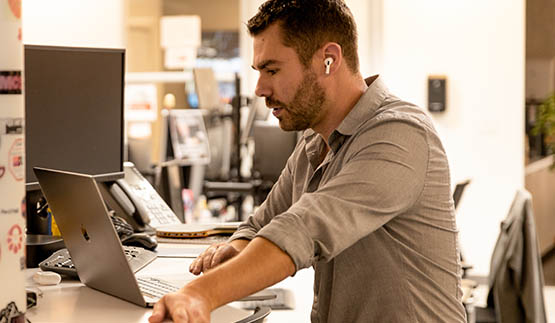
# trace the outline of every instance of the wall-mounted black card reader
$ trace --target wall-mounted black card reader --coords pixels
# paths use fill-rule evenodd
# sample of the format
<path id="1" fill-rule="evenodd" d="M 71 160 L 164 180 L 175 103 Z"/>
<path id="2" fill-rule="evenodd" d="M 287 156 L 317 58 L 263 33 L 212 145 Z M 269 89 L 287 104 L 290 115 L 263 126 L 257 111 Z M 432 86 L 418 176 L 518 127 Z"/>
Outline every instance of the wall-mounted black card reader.
<path id="1" fill-rule="evenodd" d="M 431 112 L 442 112 L 446 110 L 446 76 L 428 76 L 428 110 Z"/>

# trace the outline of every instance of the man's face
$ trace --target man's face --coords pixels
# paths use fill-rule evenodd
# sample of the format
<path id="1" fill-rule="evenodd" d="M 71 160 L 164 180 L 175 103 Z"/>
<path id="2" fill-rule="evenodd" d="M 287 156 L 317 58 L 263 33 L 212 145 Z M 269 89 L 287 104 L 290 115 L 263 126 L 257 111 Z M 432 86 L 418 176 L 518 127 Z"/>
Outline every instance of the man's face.
<path id="1" fill-rule="evenodd" d="M 256 89 L 256 96 L 266 97 L 266 105 L 273 110 L 273 114 L 279 121 L 280 127 L 287 131 L 314 128 L 322 119 L 324 115 L 323 105 L 325 101 L 325 93 L 323 88 L 318 84 L 316 75 L 311 67 L 305 68 L 300 62 L 298 56 L 293 48 L 282 45 L 279 25 L 273 24 L 260 34 L 254 37 L 254 62 L 253 66 L 260 74 Z"/>

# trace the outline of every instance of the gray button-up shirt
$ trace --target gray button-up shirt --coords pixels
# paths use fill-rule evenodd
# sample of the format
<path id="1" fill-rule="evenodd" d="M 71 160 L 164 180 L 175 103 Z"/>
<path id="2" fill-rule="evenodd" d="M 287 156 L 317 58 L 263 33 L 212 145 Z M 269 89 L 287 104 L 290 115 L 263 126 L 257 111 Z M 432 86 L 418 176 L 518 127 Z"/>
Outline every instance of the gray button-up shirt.
<path id="1" fill-rule="evenodd" d="M 329 138 L 330 150 L 321 163 L 321 153 L 325 146 L 322 137 L 311 130 L 306 130 L 265 202 L 238 230 L 231 239 L 252 239 L 257 236 L 270 240 L 290 256 L 298 270 L 311 266 L 315 268 L 314 299 L 311 322 L 465 322 L 465 313 L 461 302 L 460 267 L 453 202 L 451 196 L 448 162 L 444 150 L 430 119 L 422 110 L 389 94 L 381 80 L 374 77 L 369 82 L 373 81 L 354 107 Z"/>

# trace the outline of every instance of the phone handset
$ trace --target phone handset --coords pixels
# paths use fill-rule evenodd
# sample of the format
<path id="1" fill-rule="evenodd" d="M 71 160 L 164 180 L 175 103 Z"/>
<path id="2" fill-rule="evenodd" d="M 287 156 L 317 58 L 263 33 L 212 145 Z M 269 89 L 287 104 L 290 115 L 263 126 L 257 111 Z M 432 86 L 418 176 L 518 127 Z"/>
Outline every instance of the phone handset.
<path id="1" fill-rule="evenodd" d="M 121 188 L 120 186 L 116 184 L 112 184 L 109 189 L 110 192 L 112 196 L 123 210 L 124 211 L 126 215 L 133 216 L 136 211 L 136 210 L 133 204 L 126 194 Z"/>
<path id="2" fill-rule="evenodd" d="M 128 183 L 123 179 L 119 179 L 110 187 L 110 191 L 112 195 L 121 206 L 125 212 L 126 212 L 131 216 L 133 216 L 134 220 L 140 225 L 144 225 L 150 223 L 150 218 L 148 214 L 148 211 L 143 201 L 136 197 L 135 194 Z"/>
<path id="3" fill-rule="evenodd" d="M 121 206 L 120 211 L 127 214 L 132 221 L 128 220 L 136 230 L 145 231 L 150 231 L 157 227 L 167 225 L 180 224 L 181 222 L 170 208 L 151 185 L 130 162 L 124 162 L 124 169 L 125 177 L 116 181 L 109 189 L 110 194 L 117 204 Z"/>

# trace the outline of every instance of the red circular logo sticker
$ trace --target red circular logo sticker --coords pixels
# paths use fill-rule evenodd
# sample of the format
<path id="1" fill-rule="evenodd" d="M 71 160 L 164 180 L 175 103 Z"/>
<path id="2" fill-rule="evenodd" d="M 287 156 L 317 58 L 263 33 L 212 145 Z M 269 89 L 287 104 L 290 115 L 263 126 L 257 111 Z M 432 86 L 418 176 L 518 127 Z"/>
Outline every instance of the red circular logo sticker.
<path id="1" fill-rule="evenodd" d="M 24 234 L 22 228 L 18 225 L 16 224 L 12 226 L 8 232 L 7 245 L 8 243 L 8 250 L 16 254 L 23 248 L 23 244 Z"/>
<path id="2" fill-rule="evenodd" d="M 21 138 L 17 138 L 13 143 L 9 151 L 9 169 L 14 178 L 18 181 L 22 181 L 24 176 L 23 152 L 24 148 L 23 140 Z"/>
<path id="3" fill-rule="evenodd" d="M 15 17 L 19 19 L 20 17 L 21 19 L 21 0 L 8 0 L 9 5 L 12 12 Z"/>

